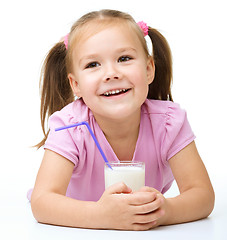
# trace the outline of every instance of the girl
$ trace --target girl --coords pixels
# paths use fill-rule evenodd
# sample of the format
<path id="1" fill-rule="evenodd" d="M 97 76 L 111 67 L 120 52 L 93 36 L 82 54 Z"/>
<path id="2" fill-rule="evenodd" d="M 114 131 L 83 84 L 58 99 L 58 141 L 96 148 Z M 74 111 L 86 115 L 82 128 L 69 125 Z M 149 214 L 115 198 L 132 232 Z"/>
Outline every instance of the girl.
<path id="1" fill-rule="evenodd" d="M 156 30 L 141 22 L 138 26 L 130 15 L 115 10 L 102 10 L 89 13 L 80 18 L 73 26 L 68 36 L 53 47 L 49 53 L 44 64 L 41 105 L 41 120 L 45 137 L 38 147 L 44 146 L 45 151 L 42 163 L 38 173 L 34 189 L 31 198 L 31 205 L 34 216 L 38 222 L 75 227 L 105 229 L 146 230 L 161 225 L 173 224 L 191 221 L 207 217 L 212 212 L 214 205 L 214 193 L 207 172 L 197 151 L 194 141 L 194 135 L 187 120 L 186 114 L 177 104 L 173 103 L 170 88 L 172 76 L 171 53 L 165 38 Z M 104 190 L 104 163 L 98 150 L 86 127 L 82 126 L 58 132 L 54 128 L 83 121 L 87 121 L 94 132 L 108 159 L 116 162 L 124 160 L 139 161 L 144 161 L 146 165 L 146 187 L 141 188 L 139 192 L 132 192 L 130 188 L 123 183 L 116 184 Z M 180 195 L 173 198 L 166 198 L 162 195 L 169 189 L 174 179 L 178 184 Z M 152 56 L 150 55 L 144 37 L 147 33 L 151 39 L 153 47 Z M 50 116 L 48 132 L 44 127 L 46 118 Z M 80 99 L 74 101 L 74 94 Z"/>

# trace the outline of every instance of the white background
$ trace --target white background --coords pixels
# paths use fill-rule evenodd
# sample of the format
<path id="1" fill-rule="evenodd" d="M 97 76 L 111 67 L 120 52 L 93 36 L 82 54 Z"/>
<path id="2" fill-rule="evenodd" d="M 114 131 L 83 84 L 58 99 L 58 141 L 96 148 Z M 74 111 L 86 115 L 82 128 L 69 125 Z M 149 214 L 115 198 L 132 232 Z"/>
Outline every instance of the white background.
<path id="1" fill-rule="evenodd" d="M 174 101 L 180 103 L 181 107 L 187 110 L 189 120 L 196 137 L 196 143 L 210 176 L 216 192 L 216 217 L 227 212 L 222 200 L 227 197 L 226 182 L 226 156 L 227 140 L 226 113 L 227 63 L 226 59 L 227 53 L 227 18 L 225 1 L 193 0 L 189 1 L 173 0 L 159 1 L 155 0 L 123 1 L 85 0 L 81 1 L 71 0 L 41 0 L 37 1 L 15 0 L 8 0 L 0 2 L 0 30 L 1 34 L 0 41 L 0 74 L 1 78 L 0 93 L 1 112 L 0 123 L 1 146 L 0 171 L 0 210 L 10 211 L 7 213 L 8 219 L 20 219 L 13 209 L 17 201 L 27 204 L 26 195 L 27 190 L 33 186 L 38 168 L 42 159 L 43 150 L 38 151 L 30 147 L 40 141 L 42 137 L 39 114 L 40 97 L 39 92 L 39 75 L 43 59 L 49 49 L 63 36 L 68 33 L 73 22 L 88 11 L 106 8 L 116 9 L 128 12 L 138 21 L 142 20 L 161 31 L 168 41 L 172 50 L 173 60 L 173 95 Z M 6 205 L 10 200 L 11 204 L 8 210 Z"/>

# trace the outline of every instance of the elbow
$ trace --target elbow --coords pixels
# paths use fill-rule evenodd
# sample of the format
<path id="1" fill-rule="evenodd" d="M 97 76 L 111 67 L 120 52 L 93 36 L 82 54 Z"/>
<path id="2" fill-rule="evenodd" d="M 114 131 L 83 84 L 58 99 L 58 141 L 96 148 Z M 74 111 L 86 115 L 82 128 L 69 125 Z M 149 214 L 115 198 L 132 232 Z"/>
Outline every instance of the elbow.
<path id="1" fill-rule="evenodd" d="M 215 204 L 215 193 L 213 189 L 212 190 L 212 191 L 210 195 L 211 195 L 210 198 L 211 199 L 210 202 L 210 209 L 209 213 L 207 217 L 211 214 L 214 208 Z"/>
<path id="2" fill-rule="evenodd" d="M 38 212 L 39 212 L 38 207 L 38 203 L 37 205 L 38 201 L 36 199 L 32 198 L 31 199 L 31 207 L 32 213 L 37 222 L 41 222 L 39 221 Z"/>
<path id="3" fill-rule="evenodd" d="M 207 195 L 207 205 L 206 210 L 204 216 L 204 218 L 210 217 L 209 216 L 212 212 L 214 208 L 215 204 L 215 193 L 213 189 L 214 188 L 212 188 Z"/>
<path id="4" fill-rule="evenodd" d="M 42 220 L 42 216 L 40 214 L 42 211 L 42 206 L 40 197 L 38 197 L 34 194 L 32 194 L 31 201 L 31 208 L 33 215 L 36 220 L 36 221 L 41 223 L 43 222 Z"/>

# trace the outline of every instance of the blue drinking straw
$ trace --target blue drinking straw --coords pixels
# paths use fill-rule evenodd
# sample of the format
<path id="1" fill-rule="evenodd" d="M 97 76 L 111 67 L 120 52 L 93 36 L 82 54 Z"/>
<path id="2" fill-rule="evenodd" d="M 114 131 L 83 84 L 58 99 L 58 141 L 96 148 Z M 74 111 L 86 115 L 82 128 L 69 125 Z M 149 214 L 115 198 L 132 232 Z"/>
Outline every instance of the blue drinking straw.
<path id="1" fill-rule="evenodd" d="M 89 125 L 87 122 L 83 121 L 84 122 L 81 122 L 74 124 L 61 127 L 55 129 L 55 131 L 58 131 L 74 127 L 82 125 L 86 125 L 86 126 L 88 129 L 92 137 L 95 142 L 95 143 L 99 150 L 105 162 L 109 168 L 113 170 L 106 157 L 102 149 L 101 148 L 101 147 L 96 138 Z"/>

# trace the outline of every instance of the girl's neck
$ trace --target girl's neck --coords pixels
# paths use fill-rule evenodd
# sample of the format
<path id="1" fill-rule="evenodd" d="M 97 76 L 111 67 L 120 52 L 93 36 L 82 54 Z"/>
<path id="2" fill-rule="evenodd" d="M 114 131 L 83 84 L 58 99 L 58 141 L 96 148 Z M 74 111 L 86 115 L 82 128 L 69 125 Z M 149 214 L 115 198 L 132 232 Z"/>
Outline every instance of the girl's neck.
<path id="1" fill-rule="evenodd" d="M 118 139 L 130 137 L 133 135 L 137 135 L 140 123 L 140 112 L 141 112 L 139 108 L 132 116 L 131 116 L 124 119 L 117 119 L 119 120 L 113 119 L 105 118 L 94 115 L 96 120 L 103 132 L 105 136 L 109 139 Z"/>
<path id="2" fill-rule="evenodd" d="M 136 145 L 137 139 L 138 139 L 140 124 L 140 108 L 138 111 L 133 114 L 134 115 L 127 118 L 128 119 L 115 120 L 99 118 L 98 116 L 95 116 L 96 120 L 103 132 L 107 140 L 113 149 L 119 160 L 131 160 L 133 156 Z"/>

